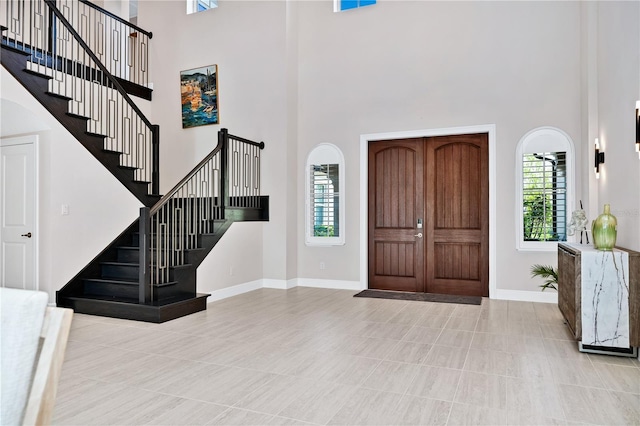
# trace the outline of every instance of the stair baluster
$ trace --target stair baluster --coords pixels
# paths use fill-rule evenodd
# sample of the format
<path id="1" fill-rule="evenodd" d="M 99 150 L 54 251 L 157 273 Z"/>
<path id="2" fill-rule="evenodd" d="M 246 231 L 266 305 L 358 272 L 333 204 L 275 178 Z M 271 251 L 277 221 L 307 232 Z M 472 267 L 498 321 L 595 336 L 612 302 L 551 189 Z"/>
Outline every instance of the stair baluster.
<path id="1" fill-rule="evenodd" d="M 173 280 L 172 271 L 188 262 L 184 254 L 200 247 L 202 238 L 215 233 L 218 226 L 228 220 L 226 207 L 258 209 L 262 207 L 262 200 L 260 194 L 260 152 L 264 147 L 264 142 L 258 143 L 228 134 L 227 129 L 221 129 L 218 136 L 218 146 L 206 157 L 180 182 L 170 191 L 151 209 L 143 208 L 140 217 L 140 248 L 143 249 L 142 240 L 148 222 L 148 230 L 144 239 L 149 245 L 144 247 L 149 252 L 148 261 L 141 256 L 140 271 L 149 270 L 149 277 L 144 277 L 141 271 L 141 287 L 152 293 L 155 287 Z M 141 300 L 155 297 L 148 295 L 141 290 Z"/>

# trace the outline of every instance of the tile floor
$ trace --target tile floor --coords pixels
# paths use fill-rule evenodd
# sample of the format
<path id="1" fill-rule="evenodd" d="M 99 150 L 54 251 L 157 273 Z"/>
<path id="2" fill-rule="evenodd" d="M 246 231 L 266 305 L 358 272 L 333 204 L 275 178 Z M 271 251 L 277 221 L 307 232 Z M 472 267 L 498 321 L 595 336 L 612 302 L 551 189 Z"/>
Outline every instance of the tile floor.
<path id="1" fill-rule="evenodd" d="M 288 291 L 264 289 L 210 304 L 206 311 L 160 325 L 77 314 L 74 318 L 54 414 L 54 424 L 159 424 L 172 425 L 238 424 L 275 425 L 304 424 L 403 424 L 489 424 L 493 425 L 520 424 L 640 424 L 640 361 L 633 359 L 580 354 L 555 305 L 483 299 L 481 306 L 357 298 L 350 297 L 356 292 L 296 287 Z"/>

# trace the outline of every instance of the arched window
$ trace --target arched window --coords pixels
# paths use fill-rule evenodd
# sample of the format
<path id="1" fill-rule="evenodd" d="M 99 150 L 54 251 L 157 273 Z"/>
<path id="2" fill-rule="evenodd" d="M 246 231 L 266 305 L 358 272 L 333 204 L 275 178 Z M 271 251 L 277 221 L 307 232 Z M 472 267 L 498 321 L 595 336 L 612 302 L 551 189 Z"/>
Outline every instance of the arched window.
<path id="1" fill-rule="evenodd" d="M 344 205 L 342 201 L 344 196 L 344 157 L 339 148 L 334 145 L 325 143 L 314 148 L 308 156 L 305 171 L 306 212 L 305 217 L 305 244 L 310 245 L 343 245 L 345 241 L 344 222 Z"/>
<path id="2" fill-rule="evenodd" d="M 563 131 L 550 127 L 541 127 L 528 132 L 519 142 L 516 152 L 516 206 L 518 218 L 517 223 L 517 249 L 522 250 L 533 250 L 550 251 L 557 250 L 557 241 L 566 241 L 568 220 L 574 207 L 574 146 L 570 137 Z"/>

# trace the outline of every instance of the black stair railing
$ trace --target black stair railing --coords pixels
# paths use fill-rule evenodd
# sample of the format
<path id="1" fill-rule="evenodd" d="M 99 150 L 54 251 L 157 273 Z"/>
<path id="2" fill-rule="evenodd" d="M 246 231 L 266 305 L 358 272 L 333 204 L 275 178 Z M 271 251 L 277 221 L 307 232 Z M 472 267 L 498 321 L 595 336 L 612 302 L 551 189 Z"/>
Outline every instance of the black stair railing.
<path id="1" fill-rule="evenodd" d="M 218 221 L 226 219 L 225 207 L 248 208 L 260 208 L 260 154 L 265 142 L 259 143 L 228 134 L 227 129 L 221 129 L 218 134 L 218 143 L 215 149 L 208 155 L 152 208 L 142 207 L 140 217 L 139 241 L 140 257 L 140 290 L 139 299 L 140 303 L 147 303 L 154 299 L 154 286 L 170 282 L 172 269 L 184 265 L 187 251 L 199 248 L 199 242 L 202 235 L 215 233 Z"/>
<path id="2" fill-rule="evenodd" d="M 145 87 L 149 86 L 149 44 L 153 34 L 86 0 L 55 0 L 55 5 L 113 76 Z M 52 52 L 57 36 L 56 20 L 52 18 L 52 11 L 47 9 L 41 0 L 6 0 L 0 13 L 2 25 L 7 27 L 7 38 L 16 42 L 16 46 L 25 50 L 33 49 L 39 53 Z M 43 60 L 47 55 L 39 55 Z"/>
<path id="3" fill-rule="evenodd" d="M 148 120 L 129 96 L 112 72 L 121 78 L 146 83 L 148 62 L 148 41 L 151 34 L 110 14 L 87 1 L 67 0 L 8 0 L 2 9 L 1 24 L 7 28 L 2 42 L 32 55 L 28 65 L 31 71 L 50 76 L 49 91 L 53 93 L 70 99 L 69 113 L 88 118 L 87 132 L 105 137 L 103 149 L 120 153 L 120 165 L 134 169 L 134 180 L 149 183 L 148 194 L 159 194 L 159 128 Z M 110 64 L 110 68 L 104 65 L 103 60 Z M 126 32 L 128 39 L 121 36 Z"/>
<path id="4" fill-rule="evenodd" d="M 137 26 L 86 0 L 56 0 L 57 6 L 64 13 L 66 9 L 70 13 L 65 15 L 75 28 L 82 28 L 80 34 L 92 50 L 113 76 L 147 87 L 149 82 L 148 67 L 149 41 L 153 34 Z M 73 13 L 76 6 L 78 11 Z"/>

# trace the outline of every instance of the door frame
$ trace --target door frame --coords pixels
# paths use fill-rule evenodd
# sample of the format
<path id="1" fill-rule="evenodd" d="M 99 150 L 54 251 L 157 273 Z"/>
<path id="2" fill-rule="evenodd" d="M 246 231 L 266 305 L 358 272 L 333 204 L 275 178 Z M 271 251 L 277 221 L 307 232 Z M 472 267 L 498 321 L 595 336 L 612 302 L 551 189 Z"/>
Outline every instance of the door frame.
<path id="1" fill-rule="evenodd" d="M 29 144 L 33 145 L 34 163 L 34 192 L 33 196 L 34 200 L 34 212 L 33 216 L 34 224 L 33 246 L 34 252 L 33 262 L 34 286 L 36 290 L 40 290 L 39 269 L 39 259 L 40 227 L 39 188 L 40 184 L 39 179 L 39 172 L 40 168 L 39 159 L 39 136 L 36 134 L 28 134 L 30 135 L 0 137 L 0 147 L 19 145 L 25 145 Z M 2 213 L 2 197 L 0 193 L 0 216 Z M 2 166 L 0 163 L 0 171 Z"/>
<path id="2" fill-rule="evenodd" d="M 367 134 L 360 135 L 360 279 L 361 289 L 369 289 L 368 276 L 368 155 L 368 144 L 373 141 L 416 138 L 457 135 L 477 133 L 488 133 L 489 165 L 489 298 L 497 298 L 496 267 L 496 229 L 496 130 L 496 124 L 481 125 L 427 129 L 420 130 Z"/>

